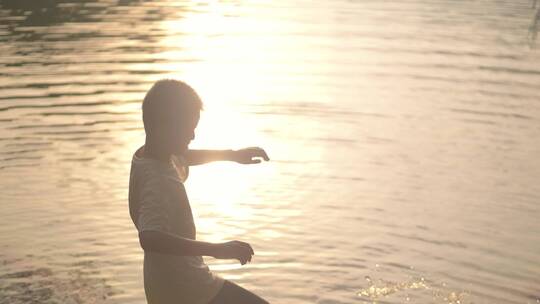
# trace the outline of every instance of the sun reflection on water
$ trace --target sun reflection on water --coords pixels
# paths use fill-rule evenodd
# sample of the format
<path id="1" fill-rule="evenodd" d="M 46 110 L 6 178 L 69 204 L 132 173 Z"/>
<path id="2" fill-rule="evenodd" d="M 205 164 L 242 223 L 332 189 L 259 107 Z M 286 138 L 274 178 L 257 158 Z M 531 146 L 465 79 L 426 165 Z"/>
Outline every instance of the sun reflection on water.
<path id="1" fill-rule="evenodd" d="M 250 40 L 248 36 L 239 34 L 244 29 L 257 27 L 257 23 L 246 24 L 246 18 L 239 19 L 226 12 L 231 4 L 211 3 L 203 10 L 195 10 L 179 13 L 178 18 L 165 21 L 161 24 L 168 34 L 160 43 L 164 50 L 159 56 L 169 60 L 162 68 L 171 72 L 170 77 L 177 77 L 185 80 L 195 87 L 206 103 L 211 104 L 220 104 L 242 96 L 254 96 L 263 83 L 258 72 L 257 62 L 265 62 L 264 57 L 266 53 L 261 45 Z M 242 90 L 231 90 L 231 83 L 241 84 Z M 258 59 L 252 60 L 255 53 Z M 239 13 L 235 6 L 235 14 Z"/>
<path id="2" fill-rule="evenodd" d="M 415 297 L 414 291 L 428 291 L 431 293 L 432 299 L 439 303 L 454 304 L 472 303 L 467 300 L 468 293 L 464 291 L 460 292 L 443 289 L 433 282 L 429 282 L 429 284 L 425 278 L 411 278 L 410 280 L 399 282 L 395 282 L 379 279 L 374 282 L 372 278 L 366 275 L 365 279 L 368 285 L 368 286 L 357 292 L 357 295 L 364 301 L 373 303 L 384 302 L 390 297 L 403 299 L 403 302 L 410 302 L 414 295 Z"/>

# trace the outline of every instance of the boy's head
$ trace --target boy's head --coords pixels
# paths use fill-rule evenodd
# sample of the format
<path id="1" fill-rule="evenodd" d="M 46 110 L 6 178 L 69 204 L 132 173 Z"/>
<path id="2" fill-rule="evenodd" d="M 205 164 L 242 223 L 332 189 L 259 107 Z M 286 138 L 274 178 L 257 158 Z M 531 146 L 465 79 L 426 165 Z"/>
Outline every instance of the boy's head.
<path id="1" fill-rule="evenodd" d="M 198 95 L 190 86 L 183 82 L 177 80 L 165 79 L 155 83 L 145 96 L 142 106 L 144 128 L 145 128 L 147 144 L 151 144 L 164 151 L 170 153 L 181 153 L 187 150 L 188 144 L 194 137 L 194 131 L 198 123 L 202 106 L 202 102 Z"/>

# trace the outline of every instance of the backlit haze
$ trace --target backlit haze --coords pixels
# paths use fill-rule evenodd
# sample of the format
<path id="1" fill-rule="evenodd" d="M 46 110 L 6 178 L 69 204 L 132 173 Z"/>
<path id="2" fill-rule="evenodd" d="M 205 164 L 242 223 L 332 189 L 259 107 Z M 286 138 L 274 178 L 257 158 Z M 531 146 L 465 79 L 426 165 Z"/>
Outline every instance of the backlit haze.
<path id="1" fill-rule="evenodd" d="M 164 78 L 182 79 L 195 88 L 205 105 L 191 148 L 227 150 L 259 145 L 267 151 L 272 161 L 250 166 L 222 162 L 192 168 L 186 185 L 200 240 L 218 242 L 237 239 L 251 243 L 256 252 L 252 263 L 242 266 L 236 261 L 204 258 L 212 270 L 276 303 L 350 304 L 355 303 L 539 303 L 540 293 L 540 161 L 540 55 L 538 44 L 527 39 L 535 10 L 530 1 L 416 1 L 140 1 L 118 0 L 14 1 L 0 1 L 0 265 L 0 303 L 145 303 L 142 279 L 142 253 L 126 204 L 131 156 L 145 142 L 140 102 L 154 81 Z"/>

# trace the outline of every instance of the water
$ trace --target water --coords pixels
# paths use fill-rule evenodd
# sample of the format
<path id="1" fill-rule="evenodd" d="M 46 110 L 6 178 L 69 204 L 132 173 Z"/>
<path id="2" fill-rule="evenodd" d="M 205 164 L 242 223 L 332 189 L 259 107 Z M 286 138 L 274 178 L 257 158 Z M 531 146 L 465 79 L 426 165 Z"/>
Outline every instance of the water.
<path id="1" fill-rule="evenodd" d="M 536 161 L 540 152 L 540 51 L 530 47 L 527 38 L 534 11 L 529 1 L 419 1 L 176 2 L 172 1 L 0 1 L 0 219 L 0 303 L 145 303 L 142 282 L 142 253 L 127 210 L 127 187 L 131 155 L 144 141 L 140 110 L 142 96 L 155 80 L 167 77 L 183 79 L 195 87 L 206 103 L 193 148 L 237 148 L 258 145 L 266 149 L 273 161 L 260 165 L 246 166 L 218 163 L 192 168 L 187 185 L 200 238 L 207 241 L 243 240 L 251 243 L 257 252 L 252 263 L 244 267 L 233 261 L 206 259 L 214 271 L 277 303 L 538 303 L 540 296 L 540 162 Z"/>

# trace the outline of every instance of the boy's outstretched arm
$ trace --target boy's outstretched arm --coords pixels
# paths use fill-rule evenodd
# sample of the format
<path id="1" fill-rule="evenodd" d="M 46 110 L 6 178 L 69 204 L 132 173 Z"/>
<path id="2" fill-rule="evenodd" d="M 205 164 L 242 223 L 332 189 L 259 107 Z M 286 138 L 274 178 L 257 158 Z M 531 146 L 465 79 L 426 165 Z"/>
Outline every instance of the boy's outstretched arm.
<path id="1" fill-rule="evenodd" d="M 139 232 L 139 238 L 140 244 L 143 250 L 165 254 L 184 256 L 211 256 L 218 259 L 237 259 L 243 265 L 252 260 L 254 252 L 251 246 L 247 243 L 239 241 L 233 241 L 222 243 L 211 243 L 193 240 L 158 231 L 148 230 Z"/>
<path id="2" fill-rule="evenodd" d="M 262 159 L 269 162 L 269 158 L 266 152 L 261 147 L 250 147 L 245 149 L 233 150 L 187 150 L 185 154 L 185 158 L 189 166 L 199 165 L 215 161 L 234 161 L 243 164 L 253 164 L 260 163 Z"/>

